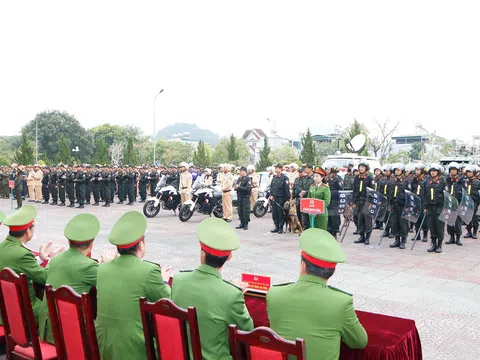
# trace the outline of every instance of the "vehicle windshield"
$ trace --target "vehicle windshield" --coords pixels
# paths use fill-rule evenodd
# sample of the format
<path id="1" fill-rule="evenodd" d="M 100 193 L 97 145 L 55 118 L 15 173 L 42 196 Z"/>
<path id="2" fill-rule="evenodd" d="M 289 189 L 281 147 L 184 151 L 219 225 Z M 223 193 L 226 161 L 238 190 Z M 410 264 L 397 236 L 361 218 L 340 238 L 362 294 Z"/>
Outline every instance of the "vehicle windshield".
<path id="1" fill-rule="evenodd" d="M 202 186 L 204 182 L 205 177 L 205 173 L 200 174 L 202 175 L 197 176 L 196 180 L 195 181 L 192 186 L 192 190 L 196 190 Z"/>
<path id="2" fill-rule="evenodd" d="M 161 177 L 156 187 L 155 192 L 157 192 L 163 187 L 166 185 L 166 177 L 165 175 L 161 175 Z"/>

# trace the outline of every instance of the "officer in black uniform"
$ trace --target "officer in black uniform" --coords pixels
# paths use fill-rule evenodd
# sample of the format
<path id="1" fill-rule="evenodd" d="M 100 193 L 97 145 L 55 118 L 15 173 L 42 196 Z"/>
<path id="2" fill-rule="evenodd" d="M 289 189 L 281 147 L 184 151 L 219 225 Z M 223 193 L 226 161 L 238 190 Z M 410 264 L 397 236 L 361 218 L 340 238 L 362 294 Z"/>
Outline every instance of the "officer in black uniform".
<path id="1" fill-rule="evenodd" d="M 102 178 L 101 176 L 102 182 L 102 186 L 104 193 L 104 198 L 105 204 L 101 206 L 106 207 L 110 207 L 111 192 L 111 188 L 110 184 L 112 176 L 111 171 L 109 168 L 104 168 L 102 172 Z"/>
<path id="2" fill-rule="evenodd" d="M 166 184 L 175 187 L 176 190 L 179 191 L 179 175 L 177 171 L 177 167 L 174 165 L 173 164 L 170 168 L 170 173 L 167 174 Z"/>
<path id="3" fill-rule="evenodd" d="M 67 173 L 63 164 L 61 164 L 57 173 L 57 178 L 56 185 L 55 185 L 58 189 L 58 193 L 60 202 L 57 206 L 65 206 L 66 195 Z"/>
<path id="4" fill-rule="evenodd" d="M 155 190 L 157 185 L 159 181 L 159 176 L 158 172 L 156 168 L 152 168 L 149 174 L 150 190 L 150 196 L 153 197 L 155 196 Z"/>
<path id="5" fill-rule="evenodd" d="M 116 177 L 118 188 L 118 194 L 119 202 L 116 204 L 123 204 L 126 199 L 126 173 L 124 167 L 120 168 L 119 167 Z"/>
<path id="6" fill-rule="evenodd" d="M 277 233 L 282 234 L 285 221 L 283 213 L 283 206 L 286 201 L 290 198 L 290 189 L 289 180 L 287 176 L 282 173 L 283 165 L 278 162 L 275 166 L 275 175 L 273 176 L 271 184 L 270 201 L 272 201 L 272 217 L 274 222 L 275 228 L 271 230 L 271 233 Z"/>
<path id="7" fill-rule="evenodd" d="M 302 165 L 302 167 L 298 169 L 298 177 L 295 179 L 292 191 L 292 198 L 295 199 L 296 206 L 296 210 L 298 218 L 301 219 L 300 202 L 300 194 L 303 188 L 303 183 L 305 176 L 304 172 L 304 168 Z"/>
<path id="8" fill-rule="evenodd" d="M 83 168 L 79 166 L 77 169 L 77 172 L 74 181 L 76 185 L 76 188 L 79 206 L 76 208 L 84 208 L 85 198 L 86 179 L 86 175 Z"/>
<path id="9" fill-rule="evenodd" d="M 66 188 L 66 192 L 70 203 L 68 207 L 75 207 L 74 202 L 75 202 L 74 193 L 74 182 L 76 175 L 73 169 L 73 165 L 69 164 L 67 168 L 66 180 L 67 180 Z"/>
<path id="10" fill-rule="evenodd" d="M 95 164 L 95 168 L 92 179 L 93 185 L 93 192 L 94 202 L 93 206 L 97 206 L 99 205 L 101 189 L 102 187 L 102 177 L 101 166 L 97 164 L 96 166 Z"/>
<path id="11" fill-rule="evenodd" d="M 314 184 L 314 180 L 313 165 L 310 163 L 308 163 L 303 166 L 304 170 L 304 176 L 301 183 L 302 188 L 298 198 L 301 198 L 307 197 L 310 187 Z M 310 228 L 310 221 L 309 214 L 303 213 L 299 213 L 299 216 L 301 216 L 302 222 L 302 226 L 304 230 Z"/>
<path id="12" fill-rule="evenodd" d="M 353 169 L 354 165 L 353 161 L 349 160 L 345 165 L 347 173 L 345 174 L 344 179 L 344 190 L 353 190 L 353 185 L 354 177 L 352 169 Z"/>
<path id="13" fill-rule="evenodd" d="M 114 198 L 116 190 L 116 176 L 119 170 L 117 167 L 113 167 L 115 168 L 111 170 L 111 175 L 109 184 L 110 186 L 110 196 L 109 201 L 110 203 L 114 203 Z"/>
<path id="14" fill-rule="evenodd" d="M 438 218 L 442 212 L 444 201 L 444 194 L 443 192 L 447 186 L 445 179 L 440 174 L 442 167 L 438 164 L 431 164 L 429 167 L 429 175 L 424 184 L 424 192 L 423 196 L 424 202 L 424 212 L 428 215 L 430 235 L 431 236 L 432 246 L 426 251 L 431 252 L 442 253 L 442 244 L 444 237 L 445 223 Z"/>
<path id="15" fill-rule="evenodd" d="M 85 176 L 85 204 L 90 205 L 91 196 L 93 183 L 92 180 L 93 176 L 92 169 L 90 165 L 86 165 Z"/>
<path id="16" fill-rule="evenodd" d="M 240 220 L 240 224 L 235 229 L 241 229 L 248 230 L 248 224 L 250 221 L 250 196 L 252 188 L 252 182 L 251 178 L 247 174 L 247 169 L 244 165 L 240 169 L 240 175 L 234 187 L 237 193 L 238 203 L 238 213 Z"/>
<path id="17" fill-rule="evenodd" d="M 50 171 L 51 170 L 47 167 L 43 169 L 43 173 L 44 173 L 41 183 L 42 183 L 42 195 L 44 200 L 42 204 L 49 204 L 50 193 L 49 190 Z"/>
<path id="18" fill-rule="evenodd" d="M 324 165 L 324 167 L 326 174 L 325 182 L 330 189 L 331 195 L 331 199 L 330 203 L 328 207 L 328 218 L 327 231 L 331 233 L 336 239 L 339 231 L 340 225 L 340 215 L 337 214 L 339 195 L 339 191 L 343 190 L 343 182 L 341 178 L 337 175 L 339 169 L 335 162 L 331 161 L 327 161 Z"/>
<path id="19" fill-rule="evenodd" d="M 149 175 L 148 171 L 144 168 L 142 168 L 141 170 L 140 168 L 139 183 L 139 192 L 141 200 L 138 202 L 143 203 L 146 201 L 147 193 L 147 185 L 149 182 Z"/>
<path id="20" fill-rule="evenodd" d="M 134 190 L 136 179 L 136 174 L 134 170 L 129 166 L 128 166 L 126 174 L 126 185 L 129 203 L 128 201 L 127 205 L 133 205 L 134 199 L 134 194 L 135 188 Z"/>
<path id="21" fill-rule="evenodd" d="M 400 163 L 392 164 L 392 169 L 394 174 L 394 178 L 389 198 L 389 210 L 392 214 L 390 219 L 392 232 L 395 237 L 395 241 L 389 246 L 393 248 L 397 247 L 404 250 L 409 227 L 408 221 L 401 216 L 404 208 L 406 199 L 405 194 L 405 190 L 411 190 L 409 180 L 404 176 L 405 172 L 405 166 Z"/>
<path id="22" fill-rule="evenodd" d="M 373 188 L 373 177 L 368 173 L 369 169 L 369 164 L 365 161 L 361 161 L 358 166 L 359 174 L 355 176 L 353 183 L 353 189 L 352 208 L 358 217 L 358 233 L 360 234 L 360 238 L 354 241 L 354 243 L 365 243 L 365 245 L 369 245 L 369 241 L 372 230 L 372 218 L 365 215 L 362 211 L 367 200 L 367 188 Z"/>
<path id="23" fill-rule="evenodd" d="M 415 173 L 411 181 L 411 191 L 415 194 L 421 198 L 423 204 L 425 199 L 423 199 L 424 193 L 424 189 L 425 183 L 428 179 L 427 174 L 427 170 L 426 166 L 422 163 L 417 163 L 415 166 Z M 415 236 L 410 240 L 414 240 L 417 235 L 419 239 L 421 234 L 418 234 L 421 230 L 423 231 L 423 235 L 422 239 L 423 243 L 428 241 L 428 219 L 423 220 L 424 219 L 421 216 L 415 224 Z M 422 230 L 419 226 L 423 221 Z"/>
<path id="24" fill-rule="evenodd" d="M 479 223 L 477 213 L 480 201 L 480 181 L 476 179 L 476 165 L 467 165 L 465 169 L 466 175 L 467 177 L 465 181 L 464 188 L 468 195 L 470 195 L 474 204 L 474 210 L 472 219 L 466 227 L 467 233 L 463 238 L 470 238 L 477 239 L 477 234 Z M 473 227 L 473 232 L 471 231 Z"/>
<path id="25" fill-rule="evenodd" d="M 56 166 L 52 164 L 51 171 L 49 178 L 49 190 L 51 195 L 52 201 L 49 205 L 57 205 L 58 199 L 58 195 L 57 190 L 58 192 L 57 185 L 58 178 Z"/>
<path id="26" fill-rule="evenodd" d="M 381 192 L 381 185 L 383 181 L 384 177 L 382 169 L 379 167 L 375 167 L 374 170 L 374 185 L 373 189 L 378 192 Z M 376 220 L 374 225 L 373 223 L 373 229 L 376 230 L 383 230 L 383 222 L 378 220 Z"/>
<path id="27" fill-rule="evenodd" d="M 459 170 L 460 166 L 457 162 L 451 162 L 448 167 L 449 175 L 446 179 L 447 187 L 447 191 L 457 199 L 460 204 L 462 197 L 462 189 L 465 183 L 465 179 L 459 174 Z M 457 245 L 462 246 L 463 244 L 461 241 L 462 230 L 461 227 L 462 223 L 462 219 L 457 216 L 454 226 L 447 225 L 447 232 L 450 236 L 450 239 L 445 244 L 452 244 L 456 243 Z"/>

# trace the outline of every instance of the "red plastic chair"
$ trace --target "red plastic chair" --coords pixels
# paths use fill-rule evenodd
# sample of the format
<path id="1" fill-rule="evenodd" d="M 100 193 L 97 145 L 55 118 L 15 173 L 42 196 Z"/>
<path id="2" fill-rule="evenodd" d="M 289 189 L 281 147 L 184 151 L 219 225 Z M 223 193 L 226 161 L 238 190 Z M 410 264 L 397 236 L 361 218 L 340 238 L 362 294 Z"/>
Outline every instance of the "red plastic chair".
<path id="1" fill-rule="evenodd" d="M 0 271 L 0 307 L 7 344 L 7 359 L 14 357 L 27 360 L 48 360 L 57 358 L 55 347 L 49 343 L 40 341 L 37 331 L 32 306 L 30 300 L 26 275 L 22 274 L 18 275 L 8 267 Z"/>
<path id="2" fill-rule="evenodd" d="M 190 359 L 189 341 L 192 349 L 193 360 L 202 360 L 202 355 L 198 325 L 196 310 L 194 307 L 190 307 L 186 310 L 177 306 L 174 302 L 169 299 L 161 299 L 154 303 L 150 303 L 144 298 L 140 298 L 140 306 L 145 339 L 148 360 Z M 187 322 L 188 324 L 190 338 L 187 334 Z"/>
<path id="3" fill-rule="evenodd" d="M 51 285 L 46 285 L 46 292 L 49 314 L 56 350 L 58 355 L 58 359 L 100 360 L 99 350 L 96 335 L 93 315 L 92 312 L 91 297 L 96 295 L 96 290 L 93 286 L 89 294 L 84 293 L 80 296 L 71 288 L 67 286 L 62 286 L 54 291 Z"/>
<path id="4" fill-rule="evenodd" d="M 246 354 L 246 360 L 287 360 L 289 355 L 296 356 L 296 360 L 305 360 L 306 356 L 304 340 L 298 338 L 294 341 L 284 339 L 271 329 L 267 327 L 259 327 L 249 332 L 238 330 L 237 325 L 230 325 L 229 330 L 230 349 L 232 358 L 234 360 L 244 359 L 243 354 Z"/>

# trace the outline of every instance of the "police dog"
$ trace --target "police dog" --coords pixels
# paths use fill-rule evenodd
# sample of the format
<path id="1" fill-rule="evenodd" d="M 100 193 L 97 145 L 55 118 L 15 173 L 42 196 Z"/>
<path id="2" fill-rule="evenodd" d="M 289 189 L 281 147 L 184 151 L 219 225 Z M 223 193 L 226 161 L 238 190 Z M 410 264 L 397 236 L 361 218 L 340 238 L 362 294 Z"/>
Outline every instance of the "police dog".
<path id="1" fill-rule="evenodd" d="M 296 203 L 294 199 L 289 199 L 291 200 L 286 201 L 283 207 L 283 212 L 285 223 L 285 233 L 288 230 L 291 234 L 293 230 L 293 232 L 298 234 L 302 232 L 303 228 L 297 214 Z"/>

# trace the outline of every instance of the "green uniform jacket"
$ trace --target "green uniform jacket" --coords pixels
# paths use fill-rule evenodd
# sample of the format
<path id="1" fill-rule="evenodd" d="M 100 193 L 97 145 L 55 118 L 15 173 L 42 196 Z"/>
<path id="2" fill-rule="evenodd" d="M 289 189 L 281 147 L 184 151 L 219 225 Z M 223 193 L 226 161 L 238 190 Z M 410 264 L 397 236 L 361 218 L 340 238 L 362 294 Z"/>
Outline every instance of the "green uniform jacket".
<path id="1" fill-rule="evenodd" d="M 331 201 L 331 194 L 330 190 L 328 186 L 324 184 L 320 187 L 317 187 L 314 183 L 310 188 L 308 192 L 308 198 L 314 198 L 324 200 L 325 204 L 325 214 L 317 215 L 315 217 L 314 223 L 314 227 L 320 229 L 327 230 L 328 220 L 328 211 L 327 207 L 328 207 Z"/>
<path id="2" fill-rule="evenodd" d="M 47 277 L 47 270 L 38 264 L 32 251 L 25 247 L 19 240 L 14 237 L 7 235 L 6 239 L 0 244 L 0 269 L 8 267 L 18 274 L 22 273 L 26 275 L 28 282 L 29 292 L 36 323 L 38 323 L 38 316 L 41 300 L 36 297 L 32 282 L 34 282 L 40 285 L 44 285 Z"/>
<path id="3" fill-rule="evenodd" d="M 164 284 L 160 267 L 155 264 L 141 260 L 133 255 L 122 255 L 111 261 L 98 266 L 97 285 L 97 309 L 96 330 L 101 358 L 106 360 L 137 359 L 147 359 L 139 301 L 140 296 L 153 303 L 162 298 L 170 298 L 170 287 Z"/>
<path id="4" fill-rule="evenodd" d="M 66 285 L 70 287 L 80 295 L 89 292 L 92 286 L 96 286 L 98 263 L 94 260 L 84 255 L 75 249 L 70 248 L 65 252 L 51 259 L 47 267 L 47 277 L 46 284 L 50 284 L 55 290 L 62 286 Z M 46 340 L 50 343 L 54 343 L 49 316 L 46 297 L 45 295 L 40 308 L 39 321 L 39 332 L 41 340 Z"/>
<path id="5" fill-rule="evenodd" d="M 253 329 L 253 322 L 245 305 L 244 296 L 241 289 L 230 283 L 222 280 L 220 273 L 215 269 L 207 265 L 201 265 L 192 272 L 183 272 L 174 277 L 172 285 L 172 300 L 179 306 L 186 309 L 190 306 L 196 307 L 199 326 L 203 359 L 210 360 L 218 360 L 231 359 L 230 353 L 228 329 L 230 324 L 235 324 L 242 330 L 249 331 Z"/>
<path id="6" fill-rule="evenodd" d="M 367 344 L 368 339 L 367 334 L 357 317 L 353 307 L 353 299 L 351 295 L 330 287 L 326 286 L 326 280 L 312 275 L 302 275 L 296 283 L 274 286 L 267 292 L 267 311 L 271 328 L 284 337 L 291 340 L 301 338 L 305 340 L 307 359 L 339 360 L 341 340 L 352 349 L 363 349 Z"/>

